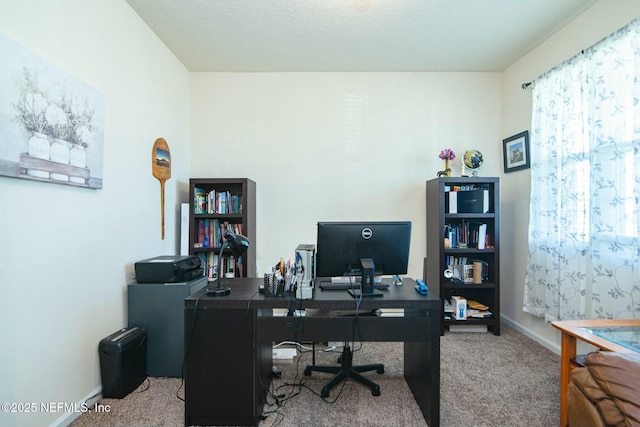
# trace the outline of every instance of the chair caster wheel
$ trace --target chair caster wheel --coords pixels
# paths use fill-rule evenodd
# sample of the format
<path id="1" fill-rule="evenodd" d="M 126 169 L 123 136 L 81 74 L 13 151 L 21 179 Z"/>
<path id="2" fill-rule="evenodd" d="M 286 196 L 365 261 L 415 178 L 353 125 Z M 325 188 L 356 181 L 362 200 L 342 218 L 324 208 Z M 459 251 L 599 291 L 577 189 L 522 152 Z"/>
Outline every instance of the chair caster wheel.
<path id="1" fill-rule="evenodd" d="M 375 371 L 379 374 L 383 374 L 384 372 L 384 367 L 380 367 L 382 368 L 379 368 Z"/>
<path id="2" fill-rule="evenodd" d="M 311 370 L 309 368 L 305 368 L 304 373 L 305 376 L 311 376 Z"/>
<path id="3" fill-rule="evenodd" d="M 372 388 L 372 395 L 375 396 L 380 396 L 381 393 L 380 390 L 379 386 L 377 386 Z"/>
<path id="4" fill-rule="evenodd" d="M 322 398 L 326 398 L 329 397 L 329 390 L 325 387 L 323 387 L 320 394 Z M 378 393 L 379 395 L 379 390 Z"/>

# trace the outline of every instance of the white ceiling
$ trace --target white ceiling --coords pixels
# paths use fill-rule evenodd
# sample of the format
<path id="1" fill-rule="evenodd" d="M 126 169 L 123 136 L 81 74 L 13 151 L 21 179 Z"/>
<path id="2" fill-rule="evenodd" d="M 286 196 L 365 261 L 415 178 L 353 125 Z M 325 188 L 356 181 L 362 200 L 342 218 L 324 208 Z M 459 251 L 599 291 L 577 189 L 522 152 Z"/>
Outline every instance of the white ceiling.
<path id="1" fill-rule="evenodd" d="M 460 72 L 501 72 L 599 0 L 126 0 L 136 12 L 190 71 L 266 72 L 433 71 Z"/>

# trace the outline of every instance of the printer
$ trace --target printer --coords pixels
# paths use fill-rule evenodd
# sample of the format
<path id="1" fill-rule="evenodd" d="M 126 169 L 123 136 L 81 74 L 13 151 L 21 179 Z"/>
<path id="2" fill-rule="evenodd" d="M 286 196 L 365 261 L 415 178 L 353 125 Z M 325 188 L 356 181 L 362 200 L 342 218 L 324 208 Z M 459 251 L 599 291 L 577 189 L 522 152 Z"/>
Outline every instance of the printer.
<path id="1" fill-rule="evenodd" d="M 136 279 L 138 283 L 169 283 L 186 282 L 204 276 L 204 270 L 201 266 L 201 262 L 198 256 L 194 255 L 186 255 L 188 256 L 179 255 L 173 256 L 165 255 L 139 261 L 135 263 L 135 267 Z"/>

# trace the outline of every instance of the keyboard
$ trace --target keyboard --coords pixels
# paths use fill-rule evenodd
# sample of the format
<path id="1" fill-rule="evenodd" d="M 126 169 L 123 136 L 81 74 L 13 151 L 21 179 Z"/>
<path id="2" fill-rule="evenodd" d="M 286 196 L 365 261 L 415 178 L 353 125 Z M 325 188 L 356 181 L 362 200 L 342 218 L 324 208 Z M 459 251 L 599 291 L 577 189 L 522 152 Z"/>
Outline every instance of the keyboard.
<path id="1" fill-rule="evenodd" d="M 360 282 L 342 282 L 344 281 L 337 282 L 325 281 L 321 281 L 319 286 L 323 290 L 339 290 L 360 289 Z M 384 282 L 374 283 L 374 288 L 378 290 L 385 290 L 389 288 L 389 284 Z"/>

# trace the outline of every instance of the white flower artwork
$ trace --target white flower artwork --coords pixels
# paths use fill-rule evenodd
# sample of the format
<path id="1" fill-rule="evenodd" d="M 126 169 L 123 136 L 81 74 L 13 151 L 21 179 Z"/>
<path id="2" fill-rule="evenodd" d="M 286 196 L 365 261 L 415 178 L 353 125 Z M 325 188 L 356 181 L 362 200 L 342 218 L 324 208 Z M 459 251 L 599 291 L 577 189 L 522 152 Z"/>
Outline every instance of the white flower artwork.
<path id="1" fill-rule="evenodd" d="M 105 99 L 101 92 L 56 67 L 4 35 L 0 34 L 0 176 L 36 180 L 96 189 L 102 189 Z"/>

